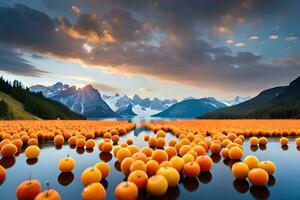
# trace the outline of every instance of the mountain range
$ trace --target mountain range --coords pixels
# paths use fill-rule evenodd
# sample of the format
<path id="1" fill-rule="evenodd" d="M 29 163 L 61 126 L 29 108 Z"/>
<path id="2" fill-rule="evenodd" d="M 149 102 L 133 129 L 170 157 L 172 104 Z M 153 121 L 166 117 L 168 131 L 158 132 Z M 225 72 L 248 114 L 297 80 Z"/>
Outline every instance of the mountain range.
<path id="1" fill-rule="evenodd" d="M 117 113 L 112 110 L 102 98 L 98 90 L 91 85 L 86 85 L 85 87 L 76 89 L 76 86 L 71 86 L 58 82 L 52 86 L 46 87 L 41 85 L 37 85 L 30 87 L 30 90 L 34 92 L 41 92 L 46 97 L 51 99 L 62 103 L 68 107 L 73 111 L 77 113 L 81 114 L 89 118 L 107 118 L 120 117 Z"/>
<path id="2" fill-rule="evenodd" d="M 236 105 L 248 99 L 249 98 L 237 97 L 228 101 L 219 101 L 212 97 L 201 98 L 199 99 L 193 97 L 189 97 L 179 102 L 175 99 L 166 99 L 162 100 L 156 97 L 152 99 L 148 98 L 142 98 L 136 94 L 132 98 L 126 95 L 121 96 L 118 92 L 112 96 L 104 94 L 101 95 L 100 92 L 91 85 L 87 85 L 82 88 L 76 88 L 76 86 L 71 86 L 59 82 L 51 86 L 37 85 L 30 87 L 30 91 L 35 92 L 41 92 L 45 97 L 59 102 L 65 105 L 73 111 L 89 118 L 112 118 L 121 117 L 130 118 L 138 116 L 139 117 L 169 117 L 192 118 L 199 116 L 211 111 L 231 105 Z"/>
<path id="3" fill-rule="evenodd" d="M 300 118 L 300 76 L 298 78 L 292 81 L 288 86 L 284 86 L 276 87 L 269 89 L 265 90 L 260 93 L 255 97 L 240 104 L 216 110 L 208 113 L 200 118 L 268 118 Z"/>

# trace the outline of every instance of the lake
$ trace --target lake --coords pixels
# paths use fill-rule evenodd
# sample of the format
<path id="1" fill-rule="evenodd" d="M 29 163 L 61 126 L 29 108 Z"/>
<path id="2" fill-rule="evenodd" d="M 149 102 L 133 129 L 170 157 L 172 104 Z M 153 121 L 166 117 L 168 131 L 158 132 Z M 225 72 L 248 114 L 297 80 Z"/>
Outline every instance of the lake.
<path id="1" fill-rule="evenodd" d="M 300 182 L 300 152 L 292 141 L 287 148 L 282 148 L 279 142 L 279 138 L 269 138 L 269 142 L 266 148 L 250 148 L 247 139 L 244 144 L 244 156 L 251 154 L 255 155 L 261 160 L 271 160 L 276 164 L 277 170 L 274 175 L 270 179 L 267 187 L 256 187 L 245 181 L 236 181 L 231 174 L 230 167 L 234 162 L 224 159 L 218 155 L 211 155 L 214 162 L 212 170 L 208 173 L 201 173 L 197 179 L 193 179 L 181 178 L 180 185 L 168 189 L 167 193 L 163 196 L 154 198 L 149 196 L 144 190 L 139 193 L 139 199 L 232 199 L 300 199 L 300 194 L 298 190 Z M 93 165 L 102 160 L 109 163 L 111 171 L 109 177 L 101 182 L 105 186 L 107 193 L 107 199 L 114 199 L 114 189 L 125 177 L 119 170 L 119 165 L 115 158 L 109 153 L 101 153 L 96 147 L 92 152 L 81 149 L 72 148 L 67 145 L 63 145 L 59 150 L 50 142 L 41 144 L 41 153 L 38 160 L 28 161 L 22 152 L 14 159 L 1 159 L 0 164 L 7 168 L 7 177 L 0 187 L 1 199 L 6 200 L 16 199 L 15 192 L 17 186 L 31 175 L 33 179 L 37 179 L 43 184 L 43 191 L 45 188 L 45 181 L 50 181 L 51 187 L 58 191 L 63 199 L 81 199 L 81 191 L 84 189 L 80 179 L 81 172 L 86 168 Z M 124 142 L 129 138 L 133 139 L 135 145 L 142 148 L 148 144 L 143 139 L 144 134 L 149 134 L 154 136 L 154 133 L 146 130 L 138 128 L 126 135 L 121 137 L 120 143 Z M 68 154 L 76 160 L 76 166 L 72 173 L 61 174 L 57 167 L 58 161 L 68 155 Z M 167 134 L 167 141 L 176 137 L 170 134 Z M 102 140 L 98 137 L 97 141 Z"/>

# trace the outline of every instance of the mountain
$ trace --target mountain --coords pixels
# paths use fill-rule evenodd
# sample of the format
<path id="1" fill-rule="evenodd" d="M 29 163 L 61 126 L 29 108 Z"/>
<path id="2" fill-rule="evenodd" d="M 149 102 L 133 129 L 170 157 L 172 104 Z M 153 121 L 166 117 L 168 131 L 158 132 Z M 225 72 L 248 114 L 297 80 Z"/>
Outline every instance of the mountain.
<path id="1" fill-rule="evenodd" d="M 300 118 L 300 77 L 299 77 L 286 86 L 277 87 L 265 90 L 260 93 L 255 97 L 249 100 L 237 105 L 224 108 L 216 110 L 212 112 L 206 114 L 203 118 Z"/>
<path id="2" fill-rule="evenodd" d="M 132 108 L 132 104 L 130 102 L 130 104 L 124 107 L 121 107 L 117 109 L 116 113 L 121 116 L 124 117 L 133 117 L 137 116 L 137 114 L 133 112 Z"/>
<path id="3" fill-rule="evenodd" d="M 172 104 L 177 103 L 177 100 L 173 99 L 166 99 L 162 100 L 156 97 L 152 99 L 148 98 L 144 98 L 144 99 L 137 95 L 135 95 L 131 98 L 126 95 L 122 96 L 121 96 L 117 93 L 113 96 L 104 95 L 102 96 L 104 100 L 115 112 L 120 113 L 120 110 L 122 110 L 122 116 L 126 117 L 134 115 L 133 114 L 133 113 L 140 117 L 149 117 L 154 114 L 158 113 L 172 105 Z M 128 111 L 128 113 L 124 113 L 124 110 Z M 132 109 L 124 109 L 128 107 Z"/>
<path id="4" fill-rule="evenodd" d="M 73 112 L 68 108 L 64 105 L 60 103 L 46 98 L 40 93 L 31 92 L 28 88 L 25 89 L 20 82 L 16 80 L 11 84 L 10 82 L 6 81 L 1 77 L 0 80 L 0 98 L 3 106 L 5 106 L 6 113 L 2 114 L 1 118 L 8 119 L 55 119 L 59 118 L 64 119 L 84 119 L 84 117 L 78 114 Z"/>
<path id="5" fill-rule="evenodd" d="M 229 100 L 222 100 L 221 102 L 228 106 L 231 106 L 239 104 L 244 102 L 252 98 L 250 97 L 242 97 L 238 96 L 233 99 Z"/>
<path id="6" fill-rule="evenodd" d="M 210 111 L 220 108 L 225 107 L 226 105 L 220 102 L 215 99 L 210 97 L 210 98 L 191 99 L 187 99 L 180 102 L 174 104 L 165 110 L 157 114 L 153 115 L 153 117 L 165 117 L 188 118 L 192 118 L 203 115 L 204 114 Z"/>
<path id="7" fill-rule="evenodd" d="M 119 117 L 119 115 L 112 110 L 102 98 L 98 90 L 92 87 L 92 85 L 88 85 L 82 88 L 77 89 L 75 86 L 70 86 L 59 82 L 51 86 L 45 88 L 40 86 L 31 86 L 29 90 L 37 92 L 38 89 L 43 89 L 40 91 L 46 97 L 53 100 L 60 102 L 65 105 L 73 111 L 82 115 L 86 117 L 93 118 Z"/>

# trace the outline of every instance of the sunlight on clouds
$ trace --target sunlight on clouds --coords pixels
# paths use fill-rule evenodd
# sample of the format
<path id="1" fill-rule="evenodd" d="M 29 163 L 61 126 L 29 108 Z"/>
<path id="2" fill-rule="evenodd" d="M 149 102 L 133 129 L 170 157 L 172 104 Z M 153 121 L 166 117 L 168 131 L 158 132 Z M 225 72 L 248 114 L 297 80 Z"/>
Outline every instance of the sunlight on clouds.
<path id="1" fill-rule="evenodd" d="M 138 89 L 142 92 L 152 92 L 154 90 L 150 88 L 146 88 L 142 87 Z"/>
<path id="2" fill-rule="evenodd" d="M 249 40 L 258 40 L 260 38 L 258 36 L 254 35 L 252 36 L 251 37 L 250 35 Z"/>
<path id="3" fill-rule="evenodd" d="M 277 35 L 272 35 L 268 38 L 274 40 L 275 40 L 279 38 L 279 36 Z"/>
<path id="4" fill-rule="evenodd" d="M 232 44 L 234 41 L 231 39 L 230 39 L 225 42 L 228 44 Z"/>
<path id="5" fill-rule="evenodd" d="M 94 48 L 94 47 L 91 46 L 86 43 L 85 42 L 82 46 L 84 50 L 88 53 L 91 53 Z"/>
<path id="6" fill-rule="evenodd" d="M 80 14 L 81 12 L 80 8 L 79 7 L 74 5 L 73 7 L 72 5 L 72 11 L 77 14 Z"/>
<path id="7" fill-rule="evenodd" d="M 245 46 L 245 43 L 243 42 L 239 42 L 234 45 L 237 47 L 241 47 Z"/>

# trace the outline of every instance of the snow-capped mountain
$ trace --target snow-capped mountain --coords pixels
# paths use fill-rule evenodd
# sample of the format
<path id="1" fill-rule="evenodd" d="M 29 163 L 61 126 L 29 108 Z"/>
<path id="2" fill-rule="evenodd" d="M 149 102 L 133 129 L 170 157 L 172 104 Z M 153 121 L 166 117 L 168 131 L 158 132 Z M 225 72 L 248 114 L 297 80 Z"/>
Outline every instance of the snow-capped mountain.
<path id="1" fill-rule="evenodd" d="M 133 115 L 133 113 L 140 117 L 149 117 L 166 109 L 175 103 L 177 103 L 177 100 L 173 99 L 169 99 L 161 100 L 160 99 L 155 97 L 151 100 L 150 98 L 145 98 L 143 99 L 137 95 L 135 95 L 131 98 L 126 95 L 122 96 L 121 96 L 117 93 L 113 96 L 103 95 L 102 97 L 112 109 L 113 110 L 118 113 L 121 109 L 123 111 L 121 116 L 128 115 Z M 126 115 L 123 110 L 127 110 L 128 112 Z"/>
<path id="2" fill-rule="evenodd" d="M 45 97 L 55 100 L 62 103 L 68 107 L 73 111 L 81 114 L 87 117 L 95 118 L 114 117 L 120 116 L 112 110 L 102 98 L 98 90 L 92 87 L 92 85 L 88 85 L 82 88 L 78 88 L 78 89 L 74 86 L 65 85 L 60 82 L 48 87 L 39 85 L 30 87 L 30 90 L 34 92 L 42 92 Z"/>
<path id="3" fill-rule="evenodd" d="M 238 96 L 233 99 L 231 100 L 221 100 L 221 102 L 225 104 L 227 106 L 231 106 L 239 104 L 248 100 L 252 98 L 250 97 L 242 97 Z"/>

